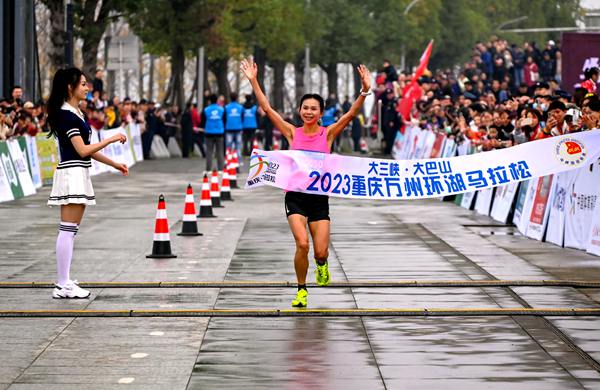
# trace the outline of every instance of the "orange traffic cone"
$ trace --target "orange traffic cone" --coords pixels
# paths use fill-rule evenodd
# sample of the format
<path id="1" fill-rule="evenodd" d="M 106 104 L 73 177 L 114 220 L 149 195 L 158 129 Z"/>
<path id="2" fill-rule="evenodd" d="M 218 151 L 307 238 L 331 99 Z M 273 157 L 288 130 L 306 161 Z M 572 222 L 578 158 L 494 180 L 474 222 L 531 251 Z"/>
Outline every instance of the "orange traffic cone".
<path id="1" fill-rule="evenodd" d="M 221 189 L 220 198 L 223 201 L 233 201 L 232 197 L 231 196 L 230 186 L 229 175 L 227 170 L 224 170 L 223 172 Z"/>
<path id="2" fill-rule="evenodd" d="M 277 138 L 273 137 L 273 145 L 272 150 L 274 151 L 276 151 L 280 150 L 280 146 L 279 142 Z"/>
<path id="3" fill-rule="evenodd" d="M 252 145 L 252 149 L 259 149 L 259 144 L 257 138 L 254 138 L 253 141 Z"/>
<path id="4" fill-rule="evenodd" d="M 365 139 L 361 137 L 360 142 L 360 153 L 362 154 L 366 154 L 368 151 L 368 145 Z"/>
<path id="5" fill-rule="evenodd" d="M 174 258 L 178 256 L 171 253 L 169 229 L 167 214 L 164 196 L 161 194 L 159 197 L 155 226 L 152 254 L 145 256 L 148 258 Z"/>
<path id="6" fill-rule="evenodd" d="M 213 170 L 211 178 L 211 182 L 210 195 L 211 199 L 212 207 L 220 208 L 224 207 L 220 202 L 220 201 L 219 178 L 216 170 Z"/>
<path id="7" fill-rule="evenodd" d="M 212 218 L 217 217 L 213 213 L 212 209 L 212 205 L 210 193 L 210 187 L 207 175 L 205 172 L 203 179 L 202 190 L 201 194 L 200 207 L 198 217 L 205 218 Z"/>
<path id="8" fill-rule="evenodd" d="M 182 226 L 182 231 L 177 235 L 182 236 L 199 236 L 204 234 L 198 232 L 197 222 L 197 218 L 195 212 L 195 207 L 192 188 L 191 184 L 188 184 L 186 194 Z"/>
<path id="9" fill-rule="evenodd" d="M 240 166 L 238 157 L 237 150 L 233 150 L 232 155 L 232 162 L 233 166 L 236 170 L 237 173 L 239 173 L 239 168 Z"/>
<path id="10" fill-rule="evenodd" d="M 235 189 L 239 188 L 237 184 L 237 172 L 233 162 L 231 162 L 228 166 L 228 172 L 229 172 L 228 176 L 230 183 L 231 189 Z"/>
<path id="11" fill-rule="evenodd" d="M 225 161 L 225 167 L 226 171 L 228 169 L 231 162 L 231 159 L 232 157 L 230 148 L 226 148 Z"/>

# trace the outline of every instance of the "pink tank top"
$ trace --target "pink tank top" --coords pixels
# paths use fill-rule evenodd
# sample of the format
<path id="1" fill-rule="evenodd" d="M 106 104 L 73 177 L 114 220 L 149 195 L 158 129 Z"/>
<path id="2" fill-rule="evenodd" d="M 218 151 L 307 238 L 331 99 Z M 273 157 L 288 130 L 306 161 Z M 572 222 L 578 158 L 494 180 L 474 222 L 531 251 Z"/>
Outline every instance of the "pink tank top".
<path id="1" fill-rule="evenodd" d="M 328 145 L 327 134 L 327 127 L 320 127 L 318 132 L 310 135 L 306 135 L 303 130 L 303 126 L 295 129 L 295 131 L 290 149 L 293 150 L 299 150 L 320 152 L 330 154 L 330 146 Z"/>

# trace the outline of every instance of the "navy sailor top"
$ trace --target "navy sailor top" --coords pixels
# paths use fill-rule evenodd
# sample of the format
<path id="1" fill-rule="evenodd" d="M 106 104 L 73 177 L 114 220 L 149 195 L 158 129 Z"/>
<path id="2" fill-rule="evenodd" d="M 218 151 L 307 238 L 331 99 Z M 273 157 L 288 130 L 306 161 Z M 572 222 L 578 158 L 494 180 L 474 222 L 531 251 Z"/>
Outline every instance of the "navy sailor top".
<path id="1" fill-rule="evenodd" d="M 80 135 L 85 145 L 89 145 L 91 137 L 91 129 L 87 122 L 85 121 L 81 112 L 65 102 L 61 108 L 58 117 L 56 131 L 59 145 L 60 155 L 60 162 L 56 169 L 62 169 L 74 167 L 82 167 L 87 168 L 91 167 L 91 156 L 81 157 L 77 152 L 71 141 L 72 138 Z"/>

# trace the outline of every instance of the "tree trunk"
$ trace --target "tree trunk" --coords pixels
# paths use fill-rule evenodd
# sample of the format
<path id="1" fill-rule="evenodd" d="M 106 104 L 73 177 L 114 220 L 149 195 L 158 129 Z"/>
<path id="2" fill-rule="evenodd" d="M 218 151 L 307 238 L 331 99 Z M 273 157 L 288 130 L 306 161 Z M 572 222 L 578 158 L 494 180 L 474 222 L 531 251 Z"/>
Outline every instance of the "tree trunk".
<path id="1" fill-rule="evenodd" d="M 266 66 L 266 50 L 258 46 L 254 46 L 254 60 L 258 67 L 257 80 L 260 86 L 264 89 L 264 82 Z"/>
<path id="2" fill-rule="evenodd" d="M 172 104 L 181 108 L 185 99 L 183 88 L 183 74 L 185 58 L 183 48 L 180 44 L 174 44 L 171 53 L 171 76 L 169 79 L 169 87 L 167 88 L 167 92 L 163 101 L 166 104 Z"/>
<path id="3" fill-rule="evenodd" d="M 229 57 L 225 57 L 209 61 L 209 65 L 210 69 L 216 77 L 217 81 L 218 93 L 226 97 L 230 96 L 230 89 L 229 82 L 227 77 L 228 67 L 228 63 Z"/>
<path id="4" fill-rule="evenodd" d="M 181 109 L 183 107 L 185 98 L 184 95 L 183 77 L 185 61 L 185 57 L 183 48 L 180 44 L 176 44 L 173 49 L 171 61 L 172 65 L 173 80 L 172 91 L 172 103 L 176 105 Z"/>
<path id="5" fill-rule="evenodd" d="M 361 90 L 362 86 L 362 82 L 359 74 L 357 70 L 356 69 L 358 68 L 359 64 L 352 64 L 353 66 L 353 70 L 352 68 L 354 80 L 354 97 L 357 97 Z"/>
<path id="6" fill-rule="evenodd" d="M 97 67 L 97 61 L 98 47 L 101 39 L 109 23 L 109 12 L 114 5 L 112 0 L 105 0 L 101 2 L 100 9 L 96 18 L 96 12 L 98 8 L 99 0 L 92 1 L 88 0 L 84 3 L 81 15 L 79 29 L 79 36 L 82 40 L 83 71 L 89 78 L 93 78 Z"/>
<path id="7" fill-rule="evenodd" d="M 273 101 L 275 109 L 281 112 L 284 110 L 284 75 L 286 63 L 280 60 L 276 60 L 271 62 L 274 70 L 273 93 Z"/>
<path id="8" fill-rule="evenodd" d="M 338 98 L 338 80 L 337 63 L 331 63 L 333 64 L 328 64 L 322 67 L 325 72 L 327 73 L 328 96 L 335 95 L 336 98 Z"/>
<path id="9" fill-rule="evenodd" d="M 196 74 L 191 93 L 186 103 L 186 105 L 193 102 L 194 98 L 197 94 L 198 88 L 199 77 L 198 71 L 200 58 L 197 54 L 195 64 Z"/>
<path id="10" fill-rule="evenodd" d="M 50 64 L 52 73 L 65 66 L 64 49 L 66 40 L 65 25 L 65 19 L 64 6 L 62 1 L 50 0 L 43 0 L 43 2 L 50 11 L 50 35 L 51 46 L 43 49 L 46 50 Z"/>
<path id="11" fill-rule="evenodd" d="M 294 64 L 295 80 L 296 102 L 305 94 L 304 75 L 304 56 L 298 56 Z"/>

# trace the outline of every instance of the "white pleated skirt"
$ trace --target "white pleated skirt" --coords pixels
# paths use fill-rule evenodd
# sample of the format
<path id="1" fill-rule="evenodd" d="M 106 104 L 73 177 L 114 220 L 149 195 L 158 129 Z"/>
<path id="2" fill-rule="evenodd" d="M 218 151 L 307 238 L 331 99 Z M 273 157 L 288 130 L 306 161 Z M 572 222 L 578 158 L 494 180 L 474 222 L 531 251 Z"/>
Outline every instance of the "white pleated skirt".
<path id="1" fill-rule="evenodd" d="M 56 169 L 54 173 L 52 189 L 48 201 L 48 205 L 52 206 L 57 205 L 75 204 L 94 205 L 96 204 L 94 192 L 89 172 L 89 168 L 83 167 L 68 167 L 70 168 Z"/>

